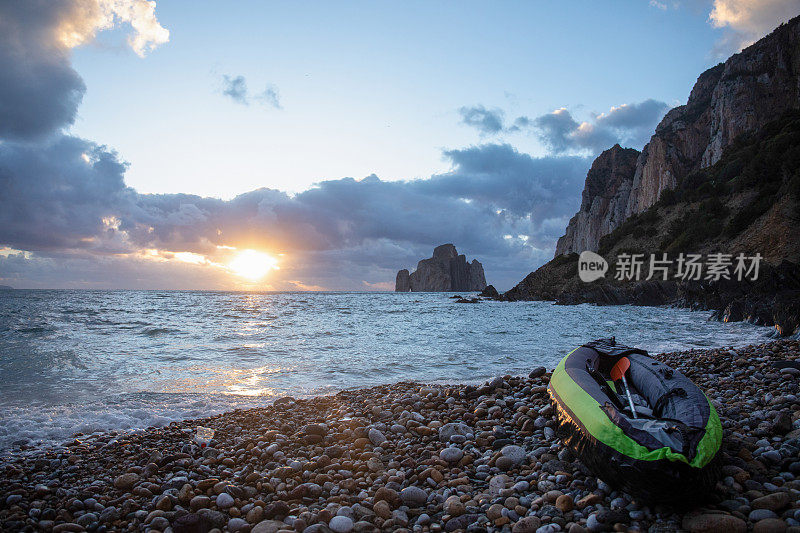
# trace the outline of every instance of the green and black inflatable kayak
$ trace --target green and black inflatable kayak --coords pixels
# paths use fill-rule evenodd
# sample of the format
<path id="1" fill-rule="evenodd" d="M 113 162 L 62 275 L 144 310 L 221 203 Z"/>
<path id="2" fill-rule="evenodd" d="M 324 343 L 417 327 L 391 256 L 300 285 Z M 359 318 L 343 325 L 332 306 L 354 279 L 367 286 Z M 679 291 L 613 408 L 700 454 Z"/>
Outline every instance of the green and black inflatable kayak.
<path id="1" fill-rule="evenodd" d="M 645 500 L 654 501 L 674 501 L 703 496 L 713 488 L 720 475 L 722 428 L 715 409 L 703 392 L 683 374 L 649 357 L 644 350 L 617 345 L 613 338 L 590 342 L 574 350 L 561 361 L 553 372 L 548 389 L 558 420 L 558 435 L 589 469 L 609 484 Z M 634 418 L 621 380 L 615 384 L 610 377 L 610 370 L 622 356 L 630 359 L 630 367 L 626 376 L 637 414 Z"/>

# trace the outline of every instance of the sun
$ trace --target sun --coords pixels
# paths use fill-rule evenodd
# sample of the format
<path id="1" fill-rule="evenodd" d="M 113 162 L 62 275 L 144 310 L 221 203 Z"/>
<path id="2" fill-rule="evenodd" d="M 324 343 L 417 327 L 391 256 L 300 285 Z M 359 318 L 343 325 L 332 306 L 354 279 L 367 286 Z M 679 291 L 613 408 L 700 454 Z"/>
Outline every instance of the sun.
<path id="1" fill-rule="evenodd" d="M 254 250 L 249 249 L 239 252 L 233 260 L 228 265 L 229 270 L 238 275 L 252 281 L 256 281 L 262 278 L 272 269 L 277 269 L 277 260 L 268 254 Z"/>

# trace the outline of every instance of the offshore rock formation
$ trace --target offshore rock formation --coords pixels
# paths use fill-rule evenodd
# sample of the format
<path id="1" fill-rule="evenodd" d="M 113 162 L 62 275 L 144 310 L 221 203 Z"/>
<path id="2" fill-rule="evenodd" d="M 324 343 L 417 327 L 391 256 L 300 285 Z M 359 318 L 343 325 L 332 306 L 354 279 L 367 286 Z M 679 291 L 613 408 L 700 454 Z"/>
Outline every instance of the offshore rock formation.
<path id="1" fill-rule="evenodd" d="M 481 263 L 475 260 L 468 264 L 464 255 L 459 255 L 453 244 L 444 244 L 434 248 L 433 257 L 419 261 L 416 271 L 410 274 L 408 270 L 404 269 L 399 271 L 396 278 L 395 292 L 478 291 L 482 291 L 486 286 L 485 276 Z"/>
<path id="2" fill-rule="evenodd" d="M 556 249 L 556 256 L 586 250 L 597 251 L 600 237 L 610 233 L 632 215 L 641 213 L 657 202 L 663 190 L 674 188 L 679 181 L 694 171 L 711 166 L 721 158 L 724 150 L 741 134 L 755 131 L 787 110 L 800 108 L 800 17 L 796 17 L 738 54 L 701 74 L 692 90 L 686 105 L 678 106 L 667 113 L 637 159 L 634 172 L 630 172 L 630 153 L 622 154 L 618 146 L 599 155 L 587 177 L 581 208 L 571 220 Z"/>
<path id="3" fill-rule="evenodd" d="M 408 292 L 411 290 L 410 285 L 410 272 L 406 269 L 401 269 L 397 274 L 396 279 L 395 292 Z"/>

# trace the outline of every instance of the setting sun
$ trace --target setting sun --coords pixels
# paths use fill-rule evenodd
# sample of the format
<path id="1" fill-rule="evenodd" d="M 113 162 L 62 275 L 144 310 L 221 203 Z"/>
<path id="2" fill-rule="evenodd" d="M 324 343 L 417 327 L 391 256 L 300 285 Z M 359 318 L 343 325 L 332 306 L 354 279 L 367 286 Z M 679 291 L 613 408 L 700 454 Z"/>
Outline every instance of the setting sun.
<path id="1" fill-rule="evenodd" d="M 277 269 L 277 260 L 268 254 L 254 250 L 243 250 L 229 263 L 228 267 L 235 274 L 253 281 L 261 279 L 272 269 Z"/>

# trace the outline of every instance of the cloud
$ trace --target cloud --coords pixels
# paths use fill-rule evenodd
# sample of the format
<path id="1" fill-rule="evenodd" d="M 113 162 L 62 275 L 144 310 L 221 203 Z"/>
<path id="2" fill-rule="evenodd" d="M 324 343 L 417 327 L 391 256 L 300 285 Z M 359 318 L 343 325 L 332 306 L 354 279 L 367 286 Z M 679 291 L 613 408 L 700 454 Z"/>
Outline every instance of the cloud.
<path id="1" fill-rule="evenodd" d="M 223 85 L 221 90 L 222 94 L 230 98 L 235 102 L 242 105 L 249 106 L 254 101 L 278 109 L 282 109 L 278 88 L 272 85 L 268 85 L 261 93 L 251 96 L 248 90 L 246 78 L 241 75 L 233 77 L 223 74 L 222 79 Z"/>
<path id="2" fill-rule="evenodd" d="M 477 129 L 483 135 L 495 134 L 504 130 L 504 113 L 499 109 L 487 109 L 481 105 L 469 107 L 464 106 L 459 109 L 459 113 L 461 116 L 461 123 Z"/>
<path id="3" fill-rule="evenodd" d="M 430 194 L 443 195 L 455 198 L 463 198 L 504 211 L 504 215 L 524 219 L 532 225 L 526 232 L 540 245 L 544 246 L 548 239 L 554 237 L 542 231 L 542 225 L 551 218 L 572 216 L 573 211 L 570 198 L 579 198 L 590 159 L 579 157 L 547 157 L 537 158 L 519 152 L 508 144 L 490 144 L 465 149 L 445 151 L 445 156 L 453 162 L 454 168 L 451 172 L 434 176 L 430 179 L 415 183 L 423 190 Z"/>
<path id="4" fill-rule="evenodd" d="M 134 50 L 139 55 L 168 40 L 169 32 L 158 24 L 154 13 L 155 3 L 141 0 L 27 0 L 0 2 L 0 139 L 36 139 L 73 124 L 86 87 L 70 63 L 70 49 L 92 40 L 98 31 L 120 24 L 129 24 L 134 30 L 128 41 Z"/>
<path id="5" fill-rule="evenodd" d="M 665 102 L 650 99 L 637 103 L 625 104 L 611 108 L 608 112 L 595 115 L 590 121 L 577 122 L 566 108 L 561 108 L 531 120 L 532 126 L 544 144 L 555 154 L 582 152 L 596 153 L 609 147 L 616 143 L 637 148 L 641 148 L 649 139 L 658 123 L 669 108 Z"/>
<path id="6" fill-rule="evenodd" d="M 714 0 L 712 9 L 709 15 L 709 23 L 716 28 L 724 28 L 729 31 L 717 42 L 713 52 L 723 57 L 741 50 L 770 32 L 780 24 L 800 14 L 800 0 Z"/>
<path id="7" fill-rule="evenodd" d="M 92 248 L 107 231 L 103 220 L 117 215 L 115 208 L 124 203 L 124 198 L 133 192 L 125 186 L 123 177 L 127 166 L 114 152 L 84 140 L 68 136 L 58 136 L 42 144 L 5 142 L 0 144 L 0 210 L 1 242 L 12 247 L 30 250 Z M 107 247 L 114 239 L 104 242 Z"/>
<path id="8" fill-rule="evenodd" d="M 358 181 L 351 178 L 324 181 L 294 197 L 272 189 L 256 189 L 228 201 L 185 194 L 140 194 L 123 183 L 126 165 L 113 150 L 75 137 L 63 136 L 45 145 L 3 143 L 0 147 L 0 190 L 8 192 L 0 197 L 0 244 L 16 249 L 34 252 L 35 257 L 49 258 L 55 255 L 114 257 L 126 256 L 139 262 L 143 249 L 201 254 L 212 263 L 224 262 L 228 247 L 266 249 L 288 257 L 275 279 L 298 280 L 329 287 L 355 288 L 392 279 L 397 268 L 412 266 L 436 244 L 453 242 L 486 264 L 487 270 L 517 268 L 501 281 L 508 285 L 531 268 L 530 257 L 538 253 L 544 259 L 578 203 L 579 193 L 590 160 L 578 157 L 534 158 L 507 145 L 488 144 L 444 153 L 453 164 L 452 171 L 423 180 L 384 181 L 373 175 Z"/>
<path id="9" fill-rule="evenodd" d="M 245 105 L 249 105 L 248 91 L 246 84 L 246 79 L 242 76 L 231 77 L 227 75 L 223 75 L 223 85 L 222 94 L 229 97 L 236 102 Z"/>
<path id="10" fill-rule="evenodd" d="M 146 53 L 169 40 L 169 31 L 161 26 L 155 15 L 156 2 L 145 0 L 56 0 L 52 2 L 45 0 L 41 4 L 49 4 L 50 9 L 54 5 L 63 5 L 70 11 L 64 16 L 58 16 L 56 32 L 58 39 L 63 47 L 72 48 L 93 41 L 99 31 L 111 29 L 119 25 L 128 24 L 134 31 L 127 38 L 128 43 L 137 55 L 144 57 Z"/>
<path id="11" fill-rule="evenodd" d="M 578 136 L 581 123 L 577 122 L 566 108 L 560 108 L 552 112 L 533 119 L 532 123 L 541 141 L 554 153 L 562 153 L 574 148 L 579 149 L 590 148 L 595 151 L 608 144 L 611 139 L 597 139 L 593 142 L 587 143 L 587 132 L 585 127 L 583 134 Z"/>
<path id="12" fill-rule="evenodd" d="M 723 59 L 742 50 L 770 32 L 779 25 L 800 14 L 800 0 L 686 0 L 669 2 L 657 0 L 650 0 L 650 6 L 666 11 L 671 7 L 675 9 L 686 7 L 698 14 L 707 14 L 709 24 L 715 28 L 724 30 L 714 46 L 710 54 L 717 59 Z M 710 5 L 712 10 L 708 11 Z"/>
<path id="13" fill-rule="evenodd" d="M 595 114 L 589 121 L 578 122 L 566 108 L 560 108 L 550 113 L 533 118 L 519 116 L 507 125 L 504 112 L 499 108 L 488 109 L 481 105 L 460 108 L 461 123 L 477 129 L 482 136 L 523 132 L 533 132 L 554 155 L 569 153 L 595 154 L 617 143 L 640 148 L 648 141 L 658 123 L 669 108 L 668 104 L 652 99 L 648 99 L 638 103 L 623 104 L 612 108 L 606 113 Z"/>
<path id="14" fill-rule="evenodd" d="M 273 86 L 268 86 L 263 92 L 259 94 L 256 98 L 268 105 L 273 107 L 277 109 L 282 109 L 279 92 L 277 88 Z"/>
<path id="15" fill-rule="evenodd" d="M 461 123 L 478 130 L 482 137 L 504 133 L 514 133 L 519 132 L 527 128 L 531 125 L 531 119 L 525 116 L 517 117 L 508 127 L 505 122 L 505 114 L 501 109 L 497 108 L 488 109 L 482 105 L 474 106 L 463 106 L 458 110 L 461 117 Z"/>
<path id="16" fill-rule="evenodd" d="M 523 130 L 530 127 L 532 124 L 531 118 L 524 116 L 520 116 L 515 119 L 513 123 L 508 129 L 508 131 L 514 132 Z"/>

